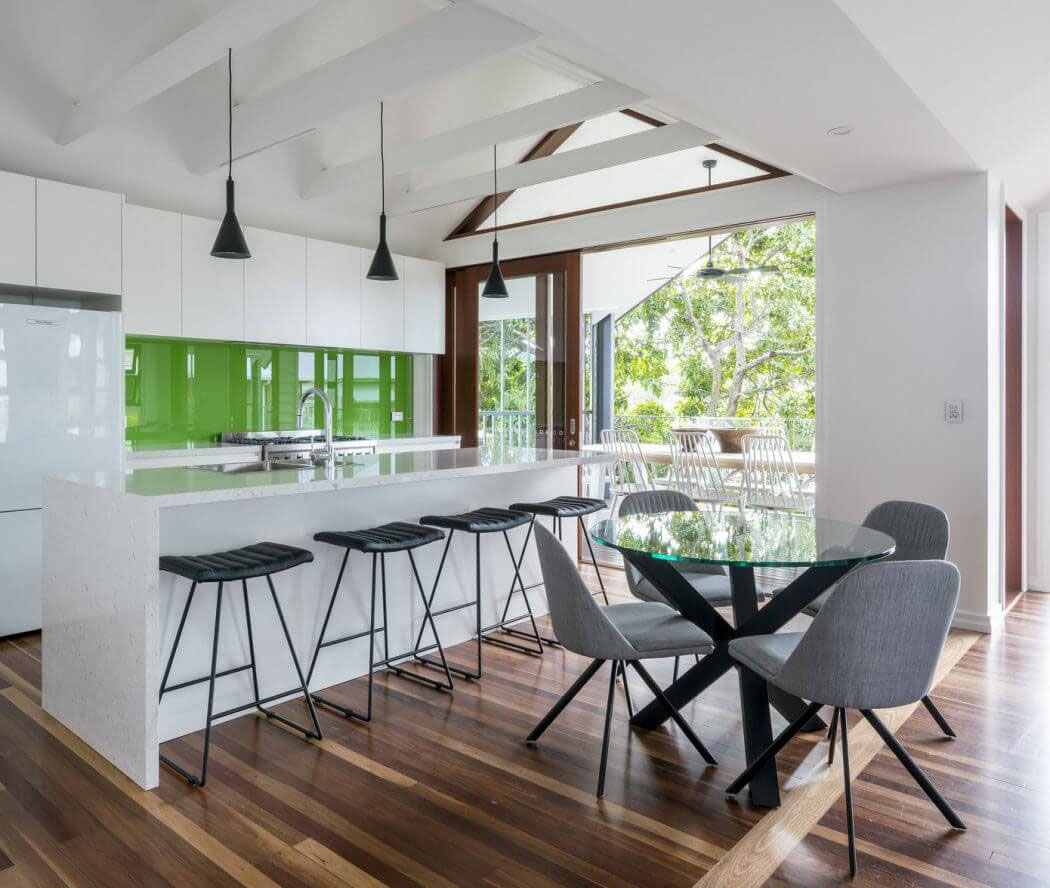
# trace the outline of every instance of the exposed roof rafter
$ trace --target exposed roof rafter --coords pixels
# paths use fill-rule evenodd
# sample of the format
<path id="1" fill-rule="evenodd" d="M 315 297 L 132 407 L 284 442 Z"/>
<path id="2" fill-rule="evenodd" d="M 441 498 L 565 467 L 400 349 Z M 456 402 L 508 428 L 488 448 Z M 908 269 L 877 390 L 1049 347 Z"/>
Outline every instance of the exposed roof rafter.
<path id="1" fill-rule="evenodd" d="M 436 163 L 483 147 L 508 141 L 548 130 L 554 130 L 589 118 L 616 111 L 643 100 L 645 96 L 632 88 L 610 81 L 601 81 L 544 100 L 425 138 L 386 150 L 386 171 L 391 176 Z M 321 171 L 304 191 L 303 198 L 315 198 L 378 177 L 379 171 L 378 153 Z"/>
<path id="2" fill-rule="evenodd" d="M 683 121 L 516 164 L 500 169 L 500 180 L 511 190 L 703 145 L 718 137 Z M 388 200 L 387 211 L 392 217 L 486 195 L 491 187 L 491 171 L 393 196 Z"/>
<path id="3" fill-rule="evenodd" d="M 331 120 L 363 106 L 419 88 L 484 61 L 530 44 L 540 35 L 529 28 L 473 4 L 460 3 L 427 16 L 240 104 L 234 111 L 234 158 L 241 158 L 309 132 Z M 225 141 L 217 138 L 193 170 L 202 174 L 218 168 L 226 159 Z"/>
<path id="4" fill-rule="evenodd" d="M 60 145 L 66 145 L 124 114 L 200 71 L 224 56 L 228 47 L 236 49 L 252 42 L 316 6 L 319 0 L 236 0 L 223 10 L 125 71 L 104 86 L 80 100 L 73 106 L 56 140 Z"/>

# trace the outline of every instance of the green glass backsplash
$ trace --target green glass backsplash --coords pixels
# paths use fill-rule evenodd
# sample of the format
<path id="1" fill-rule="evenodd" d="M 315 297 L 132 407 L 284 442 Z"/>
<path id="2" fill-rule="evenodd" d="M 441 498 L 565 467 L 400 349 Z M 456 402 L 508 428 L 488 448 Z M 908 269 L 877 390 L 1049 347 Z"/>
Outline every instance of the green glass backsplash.
<path id="1" fill-rule="evenodd" d="M 125 345 L 127 441 L 159 443 L 214 440 L 223 432 L 296 429 L 296 410 L 301 393 L 313 385 L 323 389 L 332 400 L 334 433 L 384 438 L 412 435 L 413 359 L 411 355 L 304 347 L 129 336 Z M 304 416 L 304 428 L 322 428 L 324 419 L 319 399 L 310 398 Z M 402 421 L 392 422 L 392 412 L 403 413 Z"/>

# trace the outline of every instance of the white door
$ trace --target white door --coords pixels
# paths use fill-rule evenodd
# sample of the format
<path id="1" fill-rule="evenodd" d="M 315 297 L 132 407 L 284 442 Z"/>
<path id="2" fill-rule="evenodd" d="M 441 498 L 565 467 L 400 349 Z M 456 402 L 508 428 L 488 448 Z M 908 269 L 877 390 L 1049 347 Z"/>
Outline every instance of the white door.
<path id="1" fill-rule="evenodd" d="M 278 343 L 301 345 L 306 343 L 306 238 L 254 228 L 248 228 L 245 232 L 253 258 L 244 261 L 245 271 L 245 339 L 252 342 Z"/>
<path id="2" fill-rule="evenodd" d="M 445 268 L 442 263 L 409 257 L 405 260 L 404 335 L 404 351 L 415 353 L 443 354 L 445 350 Z"/>
<path id="3" fill-rule="evenodd" d="M 95 293 L 118 294 L 122 292 L 122 233 L 123 199 L 120 194 L 39 179 L 37 185 L 37 286 L 42 287 Z"/>
<path id="4" fill-rule="evenodd" d="M 365 278 L 372 256 L 366 252 L 362 259 L 361 273 L 362 277 L 361 345 L 362 349 L 372 349 L 386 351 L 404 351 L 404 331 L 405 257 L 397 254 L 392 255 L 400 279 L 396 281 L 373 281 Z"/>
<path id="5" fill-rule="evenodd" d="M 122 303 L 126 334 L 178 337 L 182 332 L 181 216 L 175 213 L 128 204 L 125 208 L 125 220 L 123 242 L 124 291 Z"/>
<path id="6" fill-rule="evenodd" d="M 42 607 L 42 513 L 39 509 L 20 512 L 0 513 L 0 637 L 39 629 L 41 625 Z"/>
<path id="7" fill-rule="evenodd" d="M 182 220 L 182 336 L 190 338 L 243 341 L 244 337 L 244 260 L 214 258 L 210 254 L 219 226 L 218 221 L 183 215 Z"/>
<path id="8" fill-rule="evenodd" d="M 310 345 L 353 349 L 361 346 L 361 312 L 362 250 L 357 247 L 308 238 L 306 246 L 307 263 L 306 280 L 307 318 L 306 342 Z"/>
<path id="9" fill-rule="evenodd" d="M 32 177 L 0 171 L 0 283 L 34 287 L 36 283 L 36 180 Z"/>

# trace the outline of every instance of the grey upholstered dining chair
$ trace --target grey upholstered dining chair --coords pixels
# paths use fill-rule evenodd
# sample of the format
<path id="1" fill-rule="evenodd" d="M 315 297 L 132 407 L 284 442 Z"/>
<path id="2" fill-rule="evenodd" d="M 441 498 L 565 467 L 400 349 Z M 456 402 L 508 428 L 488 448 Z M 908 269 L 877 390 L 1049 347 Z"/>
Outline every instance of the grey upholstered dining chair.
<path id="1" fill-rule="evenodd" d="M 713 606 L 718 607 L 731 604 L 731 589 L 729 576 L 723 566 L 681 562 L 675 567 L 687 580 L 693 588 Z M 654 514 L 673 511 L 695 511 L 699 508 L 691 497 L 682 492 L 674 490 L 653 490 L 633 493 L 626 496 L 620 506 L 619 517 L 641 514 Z M 656 601 L 668 605 L 672 605 L 638 570 L 625 559 L 624 565 L 627 584 L 632 595 L 644 601 Z M 673 677 L 677 678 L 679 664 L 677 658 Z"/>
<path id="2" fill-rule="evenodd" d="M 857 869 L 848 746 L 846 709 L 858 709 L 954 828 L 965 829 L 964 823 L 873 711 L 917 702 L 928 694 L 959 596 L 959 570 L 952 564 L 941 559 L 871 563 L 845 575 L 806 633 L 784 633 L 735 639 L 728 644 L 731 657 L 779 689 L 813 702 L 727 789 L 727 794 L 735 794 L 825 705 L 833 706 L 840 729 L 851 876 Z"/>
<path id="3" fill-rule="evenodd" d="M 610 675 L 597 792 L 598 799 L 603 797 L 617 674 L 628 664 L 635 670 L 707 763 L 715 765 L 715 760 L 681 714 L 669 702 L 658 685 L 639 661 L 646 659 L 710 653 L 714 645 L 708 634 L 667 605 L 656 602 L 644 602 L 599 606 L 584 583 L 568 553 L 550 532 L 536 523 L 535 532 L 541 568 L 556 637 L 565 649 L 593 659 L 590 664 L 527 737 L 526 742 L 533 745 L 605 662 L 610 661 Z"/>
<path id="4" fill-rule="evenodd" d="M 875 506 L 864 519 L 862 526 L 886 533 L 896 541 L 895 552 L 881 561 L 888 562 L 939 559 L 946 558 L 950 536 L 949 522 L 946 514 L 935 506 L 918 502 L 891 500 Z M 950 738 L 956 738 L 955 732 L 927 694 L 922 699 L 922 703 L 943 733 Z M 803 610 L 814 617 L 826 602 L 836 587 L 832 586 Z M 833 719 L 829 732 L 830 743 L 829 756 L 833 755 L 836 723 Z"/>

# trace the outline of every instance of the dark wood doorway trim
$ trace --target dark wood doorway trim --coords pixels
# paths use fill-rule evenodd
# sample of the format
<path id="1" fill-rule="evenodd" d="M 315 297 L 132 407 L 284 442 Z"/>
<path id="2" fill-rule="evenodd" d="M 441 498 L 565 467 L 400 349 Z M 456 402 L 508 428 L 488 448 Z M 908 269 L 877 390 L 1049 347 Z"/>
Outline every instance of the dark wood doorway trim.
<path id="1" fill-rule="evenodd" d="M 1005 605 L 1010 606 L 1023 589 L 1023 496 L 1022 473 L 1023 454 L 1022 443 L 1023 415 L 1023 328 L 1022 314 L 1023 286 L 1023 225 L 1019 216 L 1006 206 L 1005 213 L 1004 359 L 1004 525 Z"/>
<path id="2" fill-rule="evenodd" d="M 446 272 L 446 354 L 436 357 L 435 418 L 436 434 L 460 435 L 462 447 L 477 447 L 478 440 L 479 394 L 479 290 L 491 267 L 491 263 L 451 269 Z M 505 278 L 550 274 L 565 274 L 565 406 L 563 446 L 575 449 L 582 426 L 581 381 L 581 304 L 580 251 L 567 252 L 503 261 L 501 267 Z M 566 426 L 574 427 L 577 433 L 571 436 Z M 556 431 L 561 424 L 556 417 Z"/>

